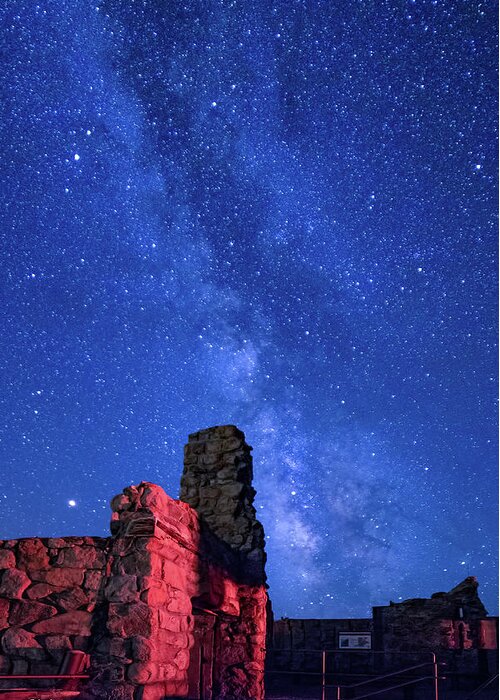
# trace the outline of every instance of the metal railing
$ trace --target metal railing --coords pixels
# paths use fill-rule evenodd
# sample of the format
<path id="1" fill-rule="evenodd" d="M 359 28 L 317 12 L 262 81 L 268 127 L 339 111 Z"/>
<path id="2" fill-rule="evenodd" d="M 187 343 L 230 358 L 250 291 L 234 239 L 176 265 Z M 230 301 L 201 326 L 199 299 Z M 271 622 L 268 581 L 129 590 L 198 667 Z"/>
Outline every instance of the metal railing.
<path id="1" fill-rule="evenodd" d="M 344 700 L 345 692 L 368 691 L 361 695 L 356 694 L 356 700 L 373 697 L 401 688 L 411 686 L 426 681 L 432 681 L 433 696 L 434 700 L 439 700 L 439 680 L 444 679 L 439 674 L 439 664 L 433 652 L 401 652 L 345 649 L 325 650 L 320 651 L 308 649 L 278 650 L 274 652 L 283 654 L 290 653 L 291 657 L 297 653 L 321 655 L 321 671 L 307 671 L 296 669 L 287 671 L 279 670 L 267 670 L 266 674 L 308 677 L 321 682 L 321 700 L 333 699 L 329 690 L 334 691 L 335 700 Z M 340 654 L 352 654 L 368 656 L 379 655 L 394 657 L 421 657 L 426 656 L 428 660 L 385 673 L 355 673 L 338 670 L 328 670 L 327 661 L 329 655 L 333 655 L 333 659 L 338 659 Z M 346 676 L 352 678 L 364 678 L 364 680 L 352 683 L 331 682 L 332 676 Z M 381 688 L 370 690 L 368 685 L 391 679 L 396 682 L 398 678 L 401 682 Z M 420 671 L 418 675 L 412 676 L 407 680 L 409 672 Z"/>
<path id="2" fill-rule="evenodd" d="M 495 674 L 488 679 L 471 693 L 465 700 L 471 700 L 481 694 L 485 690 L 489 688 L 493 683 L 498 682 L 499 678 L 499 674 Z"/>

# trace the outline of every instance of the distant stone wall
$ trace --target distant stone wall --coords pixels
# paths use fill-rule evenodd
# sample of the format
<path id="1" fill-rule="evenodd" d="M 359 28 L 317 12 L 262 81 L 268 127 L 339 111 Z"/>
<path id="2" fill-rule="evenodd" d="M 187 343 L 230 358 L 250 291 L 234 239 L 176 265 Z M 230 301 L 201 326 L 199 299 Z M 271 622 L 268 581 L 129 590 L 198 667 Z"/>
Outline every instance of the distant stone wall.
<path id="1" fill-rule="evenodd" d="M 463 650 L 484 648 L 491 636 L 484 633 L 485 625 L 480 623 L 487 617 L 487 612 L 478 595 L 478 583 L 474 577 L 468 577 L 450 591 L 435 593 L 429 599 L 422 598 L 410 599 L 402 602 L 374 608 L 375 636 L 377 646 L 385 650 L 412 651 L 426 649 L 434 650 L 455 649 Z"/>
<path id="2" fill-rule="evenodd" d="M 267 658 L 267 666 L 270 671 L 286 670 L 293 671 L 319 672 L 321 668 L 321 650 L 334 650 L 339 648 L 339 634 L 344 633 L 371 633 L 373 626 L 372 619 L 294 619 L 283 618 L 274 622 Z"/>
<path id="3" fill-rule="evenodd" d="M 102 586 L 107 557 L 107 539 L 88 537 L 68 537 L 64 538 L 30 538 L 0 542 L 0 631 L 1 638 L 0 673 L 31 674 L 54 673 L 59 667 L 66 651 L 73 649 L 89 652 L 93 614 L 102 597 Z"/>

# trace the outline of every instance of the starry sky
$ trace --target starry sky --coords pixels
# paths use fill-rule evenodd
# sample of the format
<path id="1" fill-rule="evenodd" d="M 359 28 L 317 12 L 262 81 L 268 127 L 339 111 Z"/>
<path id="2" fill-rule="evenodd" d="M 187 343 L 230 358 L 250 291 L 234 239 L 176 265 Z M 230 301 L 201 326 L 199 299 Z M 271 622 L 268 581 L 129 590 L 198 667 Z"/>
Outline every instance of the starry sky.
<path id="1" fill-rule="evenodd" d="M 238 424 L 253 447 L 257 512 L 266 529 L 270 592 L 276 617 L 341 617 L 369 615 L 370 606 L 450 589 L 469 574 L 478 576 L 481 597 L 492 615 L 496 612 L 497 459 L 496 2 L 473 0 L 192 0 L 165 2 L 158 0 L 11 0 L 3 4 L 1 265 L 0 532 L 3 537 L 108 533 L 109 499 L 127 485 L 149 479 L 177 498 L 187 433 L 216 424 Z"/>

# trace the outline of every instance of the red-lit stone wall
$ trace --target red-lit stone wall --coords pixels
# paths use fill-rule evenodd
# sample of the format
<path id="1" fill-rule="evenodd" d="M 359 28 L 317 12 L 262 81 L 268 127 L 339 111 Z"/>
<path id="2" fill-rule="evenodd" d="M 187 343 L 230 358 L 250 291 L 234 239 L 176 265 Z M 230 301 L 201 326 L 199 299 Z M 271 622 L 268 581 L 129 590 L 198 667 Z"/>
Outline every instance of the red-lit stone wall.
<path id="1" fill-rule="evenodd" d="M 161 700 L 191 696 L 198 671 L 191 666 L 200 656 L 195 653 L 196 611 L 213 615 L 213 659 L 208 686 L 213 698 L 262 700 L 267 598 L 264 571 L 263 532 L 252 505 L 250 449 L 234 425 L 204 430 L 205 436 L 217 438 L 217 449 L 211 453 L 227 467 L 222 475 L 224 504 L 220 511 L 227 525 L 226 533 L 188 504 L 171 498 L 158 486 L 147 482 L 127 488 L 112 500 L 111 538 L 27 539 L 0 544 L 0 617 L 1 673 L 56 673 L 65 650 L 77 649 L 90 653 L 90 679 L 83 689 L 81 700 Z M 217 493 L 217 463 L 209 458 L 213 493 Z M 197 446 L 202 468 L 206 448 Z M 220 434 L 234 439 L 221 443 Z M 184 482 L 193 483 L 185 469 Z M 217 510 L 217 498 L 208 501 Z"/>
<path id="2" fill-rule="evenodd" d="M 35 538 L 5 541 L 0 542 L 0 673 L 31 674 L 51 673 L 58 669 L 65 651 L 72 649 L 88 651 L 90 647 L 91 627 L 94 612 L 102 594 L 102 585 L 106 562 L 108 539 L 87 537 L 68 537 L 64 538 Z"/>

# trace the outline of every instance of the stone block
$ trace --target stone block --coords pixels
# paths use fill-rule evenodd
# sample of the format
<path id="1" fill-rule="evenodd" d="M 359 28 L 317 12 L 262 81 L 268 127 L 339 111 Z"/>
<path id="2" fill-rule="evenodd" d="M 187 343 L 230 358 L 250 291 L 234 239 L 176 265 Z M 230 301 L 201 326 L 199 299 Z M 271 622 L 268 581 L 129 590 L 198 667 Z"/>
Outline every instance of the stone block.
<path id="1" fill-rule="evenodd" d="M 130 646 L 128 640 L 117 637 L 108 638 L 110 637 L 101 640 L 97 646 L 97 652 L 107 657 L 113 656 L 111 657 L 126 659 L 128 656 Z"/>
<path id="2" fill-rule="evenodd" d="M 48 584 L 44 583 L 37 583 L 32 585 L 26 590 L 25 595 L 28 599 L 33 600 L 38 600 L 46 597 L 54 592 L 54 587 Z"/>
<path id="3" fill-rule="evenodd" d="M 240 437 L 232 436 L 222 441 L 222 452 L 232 452 L 241 448 L 243 444 L 243 441 Z"/>
<path id="4" fill-rule="evenodd" d="M 180 590 L 185 590 L 187 587 L 188 572 L 183 568 L 171 562 L 167 562 L 169 563 L 164 567 L 164 579 L 166 583 Z"/>
<path id="5" fill-rule="evenodd" d="M 32 631 L 36 634 L 55 634 L 72 635 L 89 636 L 91 628 L 91 615 L 88 611 L 75 610 L 70 612 L 61 614 L 39 622 L 32 627 Z"/>
<path id="6" fill-rule="evenodd" d="M 29 662 L 25 659 L 13 659 L 12 664 L 11 673 L 14 675 L 18 675 L 27 674 L 29 670 Z"/>
<path id="7" fill-rule="evenodd" d="M 26 625 L 33 622 L 43 620 L 51 617 L 57 613 L 57 611 L 55 607 L 34 601 L 23 601 L 19 600 L 13 602 L 10 609 L 9 620 L 9 625 Z"/>
<path id="8" fill-rule="evenodd" d="M 176 597 L 171 597 L 166 603 L 166 608 L 169 612 L 178 613 L 190 614 L 192 607 L 189 597 L 185 599 Z"/>
<path id="9" fill-rule="evenodd" d="M 60 550 L 56 561 L 56 565 L 62 567 L 89 569 L 102 569 L 105 565 L 105 557 L 103 552 L 95 547 L 83 546 L 74 546 L 64 548 Z"/>
<path id="10" fill-rule="evenodd" d="M 124 574 L 126 575 L 116 575 L 110 578 L 108 583 L 105 588 L 105 597 L 110 601 L 117 603 L 131 603 L 139 598 L 139 593 L 137 589 L 137 577 L 135 576 Z"/>
<path id="11" fill-rule="evenodd" d="M 9 605 L 9 600 L 2 598 L 0 598 L 0 630 L 7 628 L 9 625 L 8 621 Z"/>
<path id="12" fill-rule="evenodd" d="M 177 632 L 186 631 L 190 627 L 186 616 L 170 613 L 161 608 L 158 611 L 158 622 L 160 629 L 169 630 L 173 632 Z"/>
<path id="13" fill-rule="evenodd" d="M 190 647 L 191 636 L 184 632 L 174 632 L 164 629 L 159 629 L 156 634 L 156 638 L 159 645 L 163 647 L 163 645 L 178 647 L 178 649 L 186 649 Z"/>
<path id="14" fill-rule="evenodd" d="M 26 570 L 46 568 L 49 564 L 48 551 L 42 540 L 35 538 L 33 539 L 19 540 L 17 559 L 19 567 Z"/>
<path id="15" fill-rule="evenodd" d="M 92 646 L 91 641 L 91 637 L 85 636 L 75 635 L 77 636 L 72 637 L 73 648 L 80 651 L 89 652 Z"/>
<path id="16" fill-rule="evenodd" d="M 161 561 L 154 561 L 149 551 L 143 550 L 142 551 L 138 551 L 123 557 L 116 563 L 118 569 L 118 573 L 123 574 L 142 576 L 161 574 Z"/>
<path id="17" fill-rule="evenodd" d="M 69 587 L 80 586 L 83 582 L 85 572 L 81 569 L 77 568 L 51 568 L 53 569 L 34 571 L 30 571 L 30 574 L 33 581 L 44 582 L 59 588 L 65 588 Z"/>
<path id="18" fill-rule="evenodd" d="M 178 667 L 180 671 L 185 671 L 189 667 L 190 661 L 190 653 L 188 649 L 182 649 L 177 652 L 175 658 L 175 663 L 177 667 Z"/>
<path id="19" fill-rule="evenodd" d="M 0 582 L 0 596 L 10 599 L 17 599 L 21 598 L 24 592 L 31 583 L 31 582 L 25 572 L 18 569 L 8 569 L 3 572 Z"/>
<path id="20" fill-rule="evenodd" d="M 83 587 L 91 591 L 97 591 L 100 587 L 101 583 L 103 579 L 103 572 L 99 570 L 93 570 L 85 572 L 84 578 Z"/>
<path id="21" fill-rule="evenodd" d="M 129 604 L 110 603 L 109 607 L 108 626 L 108 631 L 112 634 L 124 637 L 142 636 L 147 637 L 152 634 L 153 626 L 153 612 L 147 605 L 141 602 Z"/>
<path id="22" fill-rule="evenodd" d="M 141 636 L 134 636 L 131 641 L 131 654 L 133 660 L 139 662 L 149 661 L 155 658 L 158 654 L 158 649 L 151 640 Z"/>
<path id="23" fill-rule="evenodd" d="M 62 635 L 49 635 L 44 637 L 41 641 L 42 644 L 52 656 L 55 655 L 60 656 L 55 653 L 59 652 L 64 651 L 72 649 L 72 645 L 70 640 L 68 636 Z"/>
<path id="24" fill-rule="evenodd" d="M 165 587 L 161 588 L 155 587 L 153 588 L 149 588 L 141 592 L 140 599 L 150 607 L 156 607 L 164 605 L 168 602 L 167 593 L 168 595 L 168 589 Z"/>
<path id="25" fill-rule="evenodd" d="M 69 538 L 47 538 L 47 547 L 50 549 L 58 550 L 58 549 L 69 546 Z M 74 544 L 74 538 L 73 541 Z"/>
<path id="26" fill-rule="evenodd" d="M 89 598 L 80 587 L 72 587 L 64 590 L 60 592 L 54 593 L 49 597 L 61 610 L 66 611 L 75 610 L 88 604 Z"/>
<path id="27" fill-rule="evenodd" d="M 175 506 L 175 500 L 168 496 L 162 488 L 154 484 L 147 482 L 142 482 L 140 486 L 143 487 L 142 493 L 140 499 L 141 505 L 145 508 L 147 508 L 153 512 L 165 514 Z"/>
<path id="28" fill-rule="evenodd" d="M 164 681 L 165 680 L 174 680 L 179 676 L 179 672 L 174 664 L 160 664 L 156 662 L 134 662 L 127 668 L 127 676 L 130 681 L 136 685 L 140 685 Z"/>
<path id="29" fill-rule="evenodd" d="M 124 511 L 129 510 L 132 504 L 130 498 L 123 493 L 117 495 L 113 497 L 110 503 L 111 510 L 115 512 L 120 512 Z"/>
<path id="30" fill-rule="evenodd" d="M 14 553 L 10 550 L 4 549 L 0 549 L 0 569 L 10 569 L 16 567 L 16 562 Z"/>
<path id="31" fill-rule="evenodd" d="M 40 658 L 40 655 L 43 655 L 43 650 L 41 646 L 37 641 L 34 634 L 20 627 L 11 627 L 3 633 L 1 642 L 2 648 L 5 654 L 14 656 L 17 655 L 26 658 Z M 34 655 L 32 652 L 36 652 Z"/>

